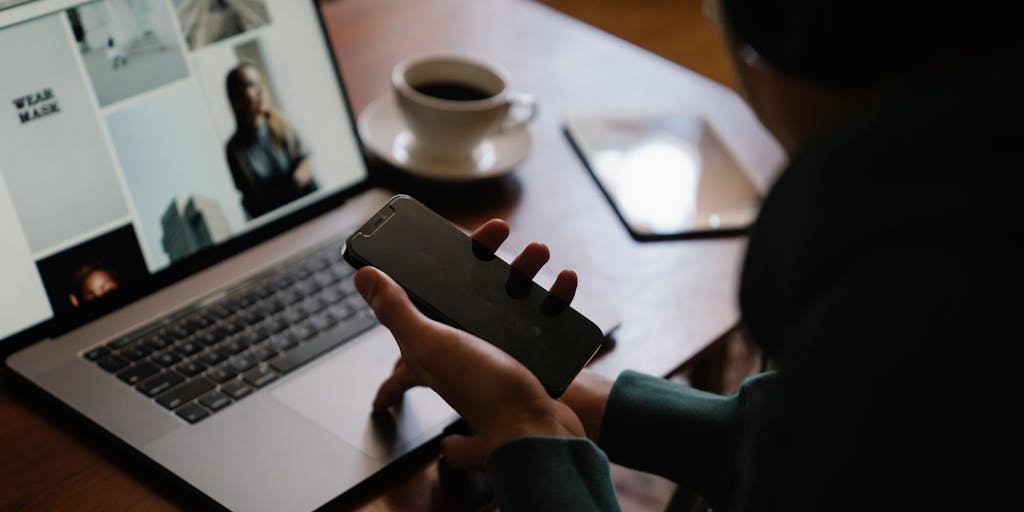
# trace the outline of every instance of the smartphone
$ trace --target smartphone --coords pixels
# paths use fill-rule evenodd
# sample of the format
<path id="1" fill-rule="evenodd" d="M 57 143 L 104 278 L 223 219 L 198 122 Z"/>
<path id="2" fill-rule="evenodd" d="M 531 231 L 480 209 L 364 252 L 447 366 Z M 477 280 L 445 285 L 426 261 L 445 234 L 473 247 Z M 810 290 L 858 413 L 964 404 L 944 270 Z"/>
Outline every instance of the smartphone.
<path id="1" fill-rule="evenodd" d="M 632 237 L 639 241 L 648 241 L 734 235 L 744 233 L 757 217 L 762 197 L 755 183 L 703 117 L 684 113 L 660 113 L 662 114 L 572 115 L 565 118 L 565 132 L 589 172 Z"/>
<path id="2" fill-rule="evenodd" d="M 602 331 L 591 321 L 481 246 L 442 217 L 409 196 L 397 195 L 389 200 L 382 208 L 348 238 L 342 251 L 344 259 L 356 268 L 371 265 L 386 273 L 406 290 L 414 304 L 429 317 L 470 333 L 498 347 L 519 361 L 534 374 L 552 397 L 558 398 L 601 346 L 604 338 Z"/>

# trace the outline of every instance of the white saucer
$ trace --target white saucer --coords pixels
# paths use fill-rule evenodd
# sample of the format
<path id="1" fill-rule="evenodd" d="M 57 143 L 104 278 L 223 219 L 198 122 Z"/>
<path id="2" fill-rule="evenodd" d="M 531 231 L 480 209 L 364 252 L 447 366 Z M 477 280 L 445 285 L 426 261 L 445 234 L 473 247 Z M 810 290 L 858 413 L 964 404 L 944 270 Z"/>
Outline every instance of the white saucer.
<path id="1" fill-rule="evenodd" d="M 528 155 L 531 145 L 531 136 L 526 126 L 488 136 L 474 151 L 472 157 L 450 159 L 431 155 L 423 155 L 410 150 L 414 143 L 413 135 L 407 128 L 393 95 L 389 94 L 375 100 L 363 110 L 358 119 L 358 129 L 361 138 L 370 151 L 393 166 L 423 178 L 455 182 L 473 181 L 498 177 L 509 173 Z"/>

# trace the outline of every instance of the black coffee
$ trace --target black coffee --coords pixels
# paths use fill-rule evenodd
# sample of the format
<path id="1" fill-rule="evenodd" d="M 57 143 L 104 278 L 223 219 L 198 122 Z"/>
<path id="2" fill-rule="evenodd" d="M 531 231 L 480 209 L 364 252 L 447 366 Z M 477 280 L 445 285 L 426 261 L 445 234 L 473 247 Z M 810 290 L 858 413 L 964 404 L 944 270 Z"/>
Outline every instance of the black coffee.
<path id="1" fill-rule="evenodd" d="M 422 94 L 441 99 L 459 101 L 472 101 L 485 99 L 493 96 L 487 92 L 472 86 L 455 82 L 431 82 L 415 86 L 414 89 Z"/>

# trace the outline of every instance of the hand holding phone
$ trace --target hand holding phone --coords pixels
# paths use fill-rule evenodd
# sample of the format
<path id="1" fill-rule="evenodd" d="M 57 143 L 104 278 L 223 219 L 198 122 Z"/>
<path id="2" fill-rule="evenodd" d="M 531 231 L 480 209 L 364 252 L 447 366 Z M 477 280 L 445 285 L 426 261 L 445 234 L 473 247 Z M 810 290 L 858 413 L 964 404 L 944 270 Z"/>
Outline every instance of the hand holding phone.
<path id="1" fill-rule="evenodd" d="M 395 196 L 347 240 L 343 256 L 356 267 L 372 265 L 387 273 L 406 291 L 413 303 L 429 317 L 465 331 L 496 346 L 520 362 L 534 374 L 551 396 L 558 397 L 599 348 L 604 338 L 600 329 L 569 306 L 532 282 L 532 276 L 525 275 L 494 256 L 493 252 L 464 234 L 445 220 L 408 196 Z"/>
<path id="2" fill-rule="evenodd" d="M 467 468 L 479 466 L 495 448 L 519 438 L 531 436 L 584 437 L 585 430 L 580 420 L 568 405 L 550 397 L 542 385 L 526 368 L 500 349 L 466 332 L 428 318 L 413 305 L 407 293 L 388 276 L 376 268 L 368 267 L 356 272 L 355 286 L 371 306 L 383 325 L 391 331 L 402 352 L 402 359 L 387 382 L 405 389 L 417 385 L 426 385 L 432 388 L 463 417 L 474 434 L 470 435 L 450 435 L 441 440 L 442 451 L 450 467 Z"/>

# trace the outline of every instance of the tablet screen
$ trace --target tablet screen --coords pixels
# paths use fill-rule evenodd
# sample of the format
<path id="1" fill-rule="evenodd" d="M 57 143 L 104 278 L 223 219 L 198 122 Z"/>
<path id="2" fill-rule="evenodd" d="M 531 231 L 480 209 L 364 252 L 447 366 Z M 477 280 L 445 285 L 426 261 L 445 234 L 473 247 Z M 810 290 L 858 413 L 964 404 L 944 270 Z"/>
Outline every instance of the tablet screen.
<path id="1" fill-rule="evenodd" d="M 576 116 L 566 119 L 566 131 L 588 169 L 633 237 L 639 240 L 730 234 L 745 230 L 755 220 L 761 199 L 758 190 L 709 124 L 701 117 L 689 114 L 668 114 L 653 116 Z"/>

